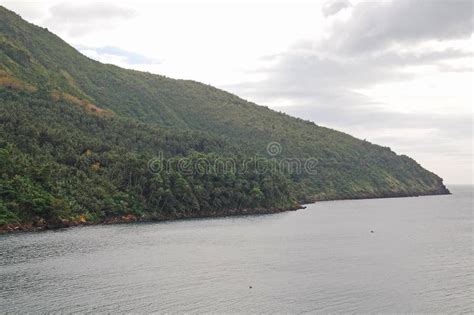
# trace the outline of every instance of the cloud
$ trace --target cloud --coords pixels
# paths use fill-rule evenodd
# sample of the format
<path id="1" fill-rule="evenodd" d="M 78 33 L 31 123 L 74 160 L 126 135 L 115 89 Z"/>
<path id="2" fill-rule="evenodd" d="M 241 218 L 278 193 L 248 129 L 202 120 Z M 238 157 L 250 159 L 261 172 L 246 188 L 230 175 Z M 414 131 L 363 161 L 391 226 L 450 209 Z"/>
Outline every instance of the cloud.
<path id="1" fill-rule="evenodd" d="M 339 102 L 339 107 L 349 103 L 353 106 L 371 104 L 370 99 L 352 91 L 355 89 L 368 88 L 384 82 L 407 81 L 417 76 L 417 68 L 424 66 L 431 66 L 442 72 L 459 72 L 473 70 L 464 64 L 453 65 L 452 61 L 467 59 L 469 65 L 473 54 L 472 50 L 450 46 L 448 41 L 447 48 L 423 46 L 426 41 L 463 38 L 472 35 L 472 5 L 470 1 L 457 1 L 449 2 L 414 0 L 395 0 L 388 2 L 362 2 L 351 8 L 352 12 L 350 18 L 335 24 L 329 36 L 321 40 L 300 42 L 281 54 L 266 56 L 262 60 L 272 65 L 256 70 L 267 79 L 262 81 L 235 85 L 228 88 L 247 97 L 272 102 L 279 99 L 292 99 L 292 103 L 301 104 L 311 103 L 314 107 L 326 103 Z M 330 1 L 322 7 L 328 14 L 350 6 L 348 2 Z"/>
<path id="2" fill-rule="evenodd" d="M 438 70 L 442 72 L 459 72 L 457 73 L 466 72 L 473 72 L 473 66 L 471 61 L 469 61 L 464 65 L 454 65 L 442 63 L 441 62 L 438 66 Z"/>
<path id="3" fill-rule="evenodd" d="M 334 16 L 328 36 L 318 40 L 297 43 L 287 50 L 279 54 L 265 57 L 263 62 L 270 65 L 256 70 L 264 80 L 225 87 L 245 97 L 275 107 L 292 115 L 311 120 L 319 124 L 339 129 L 384 145 L 391 145 L 413 156 L 457 156 L 466 166 L 466 153 L 472 146 L 472 113 L 438 115 L 427 111 L 402 112 L 395 104 L 383 104 L 362 93 L 383 84 L 397 82 L 410 89 L 410 83 L 428 70 L 431 76 L 440 73 L 458 75 L 468 71 L 472 72 L 473 50 L 469 40 L 473 31 L 473 13 L 471 1 L 445 1 L 393 0 L 377 2 L 361 2 L 354 6 L 336 1 L 329 2 L 322 7 L 324 16 Z M 340 19 L 337 14 L 342 9 L 351 14 Z M 429 99 L 430 95 L 422 95 L 424 103 Z M 393 90 L 393 97 L 398 100 L 397 90 Z M 467 155 L 472 160 L 470 151 Z"/>
<path id="4" fill-rule="evenodd" d="M 69 23 L 74 22 L 82 22 L 85 20 L 90 21 L 114 18 L 132 18 L 135 14 L 133 10 L 109 4 L 99 2 L 92 4 L 81 4 L 61 3 L 50 8 L 50 11 L 56 21 Z"/>
<path id="5" fill-rule="evenodd" d="M 352 15 L 348 20 L 335 25 L 330 36 L 322 40 L 301 42 L 281 54 L 264 57 L 264 61 L 271 64 L 256 71 L 267 79 L 258 82 L 244 83 L 226 87 L 246 97 L 273 104 L 279 100 L 290 100 L 292 104 L 322 108 L 329 105 L 334 108 L 368 106 L 377 107 L 374 101 L 354 90 L 369 88 L 385 82 L 407 82 L 418 75 L 417 68 L 430 66 L 435 69 L 449 72 L 466 71 L 468 67 L 462 64 L 454 66 L 451 61 L 466 59 L 471 62 L 473 55 L 472 51 L 455 47 L 442 48 L 419 47 L 412 44 L 400 45 L 404 40 L 411 41 L 417 39 L 419 44 L 431 40 L 463 37 L 472 34 L 472 28 L 466 26 L 472 22 L 471 1 L 446 2 L 414 0 L 394 0 L 389 2 L 362 2 L 353 7 Z M 365 53 L 347 54 L 339 49 L 343 44 L 354 50 L 357 41 L 366 43 Z M 342 42 L 338 45 L 329 45 L 330 42 Z M 399 41 L 399 45 L 394 47 L 390 44 Z"/>
<path id="6" fill-rule="evenodd" d="M 324 3 L 322 8 L 322 12 L 325 17 L 328 17 L 336 14 L 342 10 L 351 6 L 350 2 L 345 0 L 332 0 L 325 3 Z"/>
<path id="7" fill-rule="evenodd" d="M 360 105 L 348 110 L 342 110 L 338 107 L 332 106 L 328 104 L 316 108 L 310 105 L 292 106 L 287 111 L 293 115 L 299 117 L 313 118 L 326 124 L 348 127 L 357 126 L 364 126 L 368 130 L 387 129 L 405 129 L 436 130 L 442 133 L 444 137 L 448 137 L 454 139 L 471 134 L 473 116 L 461 114 L 449 114 L 443 115 L 431 113 L 406 113 L 393 111 L 381 108 Z M 451 127 L 456 125 L 456 129 Z"/>
<path id="8" fill-rule="evenodd" d="M 416 71 L 407 71 L 408 68 L 424 66 L 436 66 L 448 71 L 445 63 L 453 59 L 472 57 L 472 52 L 455 49 L 447 49 L 435 51 L 413 52 L 402 52 L 386 51 L 373 55 L 360 55 L 353 57 L 343 57 L 325 52 L 321 53 L 312 50 L 311 43 L 297 45 L 298 49 L 272 57 L 272 66 L 256 70 L 265 75 L 266 79 L 262 81 L 231 86 L 229 88 L 254 99 L 265 99 L 268 103 L 280 99 L 292 99 L 295 104 L 311 104 L 315 106 L 334 102 L 334 106 L 357 106 L 361 104 L 366 105 L 372 103 L 368 98 L 352 90 L 367 88 L 385 82 L 406 81 L 416 77 Z"/>
<path id="9" fill-rule="evenodd" d="M 320 45 L 349 54 L 364 53 L 385 48 L 394 44 L 416 43 L 422 41 L 433 40 L 442 41 L 470 37 L 473 30 L 473 3 L 469 0 L 440 1 L 432 0 L 427 1 L 421 0 L 394 0 L 396 1 L 363 2 L 353 7 L 350 19 L 335 24 L 331 37 Z"/>
<path id="10" fill-rule="evenodd" d="M 71 36 L 75 37 L 83 35 L 87 33 L 113 27 L 121 20 L 131 19 L 136 16 L 136 12 L 132 9 L 115 5 L 110 3 L 103 3 L 99 2 L 95 3 L 88 3 L 82 4 L 65 2 L 55 5 L 50 8 L 50 17 L 46 19 L 45 24 L 52 26 L 57 29 L 61 28 Z"/>
<path id="11" fill-rule="evenodd" d="M 96 47 L 78 46 L 77 49 L 86 55 L 92 58 L 102 62 L 109 63 L 112 61 L 117 61 L 120 63 L 124 63 L 128 65 L 147 65 L 160 64 L 161 60 L 143 55 L 138 53 L 125 50 L 112 46 Z"/>

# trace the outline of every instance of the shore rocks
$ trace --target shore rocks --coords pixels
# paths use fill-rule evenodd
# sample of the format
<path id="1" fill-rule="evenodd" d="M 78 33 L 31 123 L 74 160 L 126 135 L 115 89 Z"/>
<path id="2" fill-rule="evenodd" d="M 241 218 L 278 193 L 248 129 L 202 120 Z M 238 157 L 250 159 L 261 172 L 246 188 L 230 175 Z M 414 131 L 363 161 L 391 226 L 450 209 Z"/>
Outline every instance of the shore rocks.
<path id="1" fill-rule="evenodd" d="M 222 211 L 210 211 L 190 214 L 188 213 L 178 213 L 167 216 L 160 214 L 157 216 L 149 217 L 145 216 L 141 217 L 131 214 L 115 217 L 108 218 L 104 220 L 95 222 L 87 221 L 82 217 L 81 217 L 76 220 L 60 219 L 62 220 L 47 221 L 42 218 L 36 218 L 34 222 L 27 224 L 22 224 L 0 225 L 0 233 L 18 232 L 25 231 L 38 231 L 52 229 L 58 229 L 76 226 L 106 224 L 122 224 L 136 222 L 154 222 L 176 220 L 183 219 L 202 218 L 219 217 L 245 215 L 257 215 L 278 213 L 288 211 L 293 211 L 306 208 L 298 204 L 292 206 L 287 208 L 257 208 L 253 209 L 249 208 L 239 209 L 233 209 Z"/>

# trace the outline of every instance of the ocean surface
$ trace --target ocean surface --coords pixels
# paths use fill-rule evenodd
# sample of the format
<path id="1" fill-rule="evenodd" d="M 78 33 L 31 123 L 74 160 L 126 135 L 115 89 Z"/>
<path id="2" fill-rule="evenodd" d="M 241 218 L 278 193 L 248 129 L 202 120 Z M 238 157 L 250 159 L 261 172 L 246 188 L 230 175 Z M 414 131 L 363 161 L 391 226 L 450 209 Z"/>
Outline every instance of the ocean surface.
<path id="1" fill-rule="evenodd" d="M 82 227 L 46 232 L 0 235 L 0 313 L 93 312 L 113 313 L 192 312 L 247 313 L 251 312 L 318 313 L 401 313 L 473 313 L 474 278 L 472 186 L 449 187 L 454 195 L 421 197 L 324 202 L 308 205 L 306 210 L 268 215 L 178 221 L 174 222 Z"/>

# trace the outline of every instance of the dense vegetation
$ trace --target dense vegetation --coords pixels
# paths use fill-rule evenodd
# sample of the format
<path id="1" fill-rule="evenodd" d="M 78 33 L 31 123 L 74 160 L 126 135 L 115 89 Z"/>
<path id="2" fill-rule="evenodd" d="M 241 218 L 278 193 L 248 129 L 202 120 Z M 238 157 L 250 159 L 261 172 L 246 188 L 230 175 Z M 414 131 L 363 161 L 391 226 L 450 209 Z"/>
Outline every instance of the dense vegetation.
<path id="1" fill-rule="evenodd" d="M 362 198 L 447 193 L 441 179 L 406 156 L 399 156 L 390 150 L 330 129 L 259 106 L 212 87 L 192 81 L 177 80 L 102 64 L 85 57 L 52 33 L 24 21 L 16 14 L 0 7 L 0 225 L 18 223 L 76 221 L 98 221 L 129 215 L 136 217 L 160 219 L 238 213 L 252 209 L 286 209 L 301 201 L 346 198 Z M 238 166 L 258 159 L 258 165 L 251 163 L 245 172 L 237 171 L 226 172 L 212 167 L 205 172 L 184 172 L 176 167 L 180 157 L 193 162 L 205 160 L 211 165 L 223 158 L 233 160 Z M 294 172 L 282 166 L 281 160 L 289 158 L 315 162 L 311 172 L 303 171 Z M 160 164 L 174 165 L 158 172 L 150 170 L 150 160 L 163 155 Z M 277 142 L 282 150 L 275 157 L 267 154 L 267 143 Z"/>

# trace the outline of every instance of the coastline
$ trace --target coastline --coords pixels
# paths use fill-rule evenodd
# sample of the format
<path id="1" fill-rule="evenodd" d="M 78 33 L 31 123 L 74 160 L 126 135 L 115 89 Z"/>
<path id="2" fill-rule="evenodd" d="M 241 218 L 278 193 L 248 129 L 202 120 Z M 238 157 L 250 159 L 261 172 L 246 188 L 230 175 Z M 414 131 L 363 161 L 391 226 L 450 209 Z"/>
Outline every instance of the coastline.
<path id="1" fill-rule="evenodd" d="M 437 190 L 417 193 L 406 193 L 402 192 L 396 193 L 389 193 L 377 195 L 365 195 L 345 197 L 329 198 L 316 198 L 305 203 L 310 203 L 326 201 L 330 201 L 353 200 L 376 199 L 401 198 L 416 197 L 426 196 L 449 195 L 453 194 L 444 186 Z"/>
<path id="2" fill-rule="evenodd" d="M 284 208 L 256 208 L 232 209 L 221 212 L 213 211 L 204 212 L 197 214 L 179 214 L 175 216 L 168 216 L 164 215 L 154 216 L 145 216 L 139 217 L 132 214 L 108 218 L 104 220 L 96 221 L 66 220 L 68 219 L 55 222 L 47 222 L 44 220 L 39 220 L 35 222 L 19 224 L 0 225 L 0 234 L 28 232 L 36 232 L 52 230 L 64 229 L 72 227 L 98 225 L 106 225 L 119 224 L 174 221 L 180 220 L 204 218 L 213 218 L 237 216 L 260 215 L 274 214 L 278 213 L 301 210 L 306 208 L 305 204 L 310 204 L 319 202 L 353 200 L 378 199 L 401 198 L 428 196 L 451 195 L 451 192 L 445 188 L 439 191 L 431 191 L 420 193 L 393 193 L 375 196 L 365 195 L 343 198 L 345 197 L 333 198 L 316 198 L 303 200 L 293 206 Z"/>
<path id="3" fill-rule="evenodd" d="M 259 215 L 274 214 L 284 212 L 300 210 L 306 207 L 300 204 L 296 204 L 296 205 L 284 208 L 266 208 L 244 209 L 234 209 L 226 210 L 223 212 L 212 211 L 195 214 L 183 214 L 175 216 L 167 216 L 163 215 L 157 216 L 143 216 L 141 217 L 131 214 L 115 217 L 108 218 L 104 220 L 97 221 L 63 220 L 53 223 L 42 220 L 30 223 L 18 224 L 0 225 L 0 234 L 30 232 L 34 232 L 63 229 L 67 228 L 80 226 L 101 225 L 123 224 L 145 222 L 160 222 L 204 218 L 212 218 L 236 216 Z"/>

